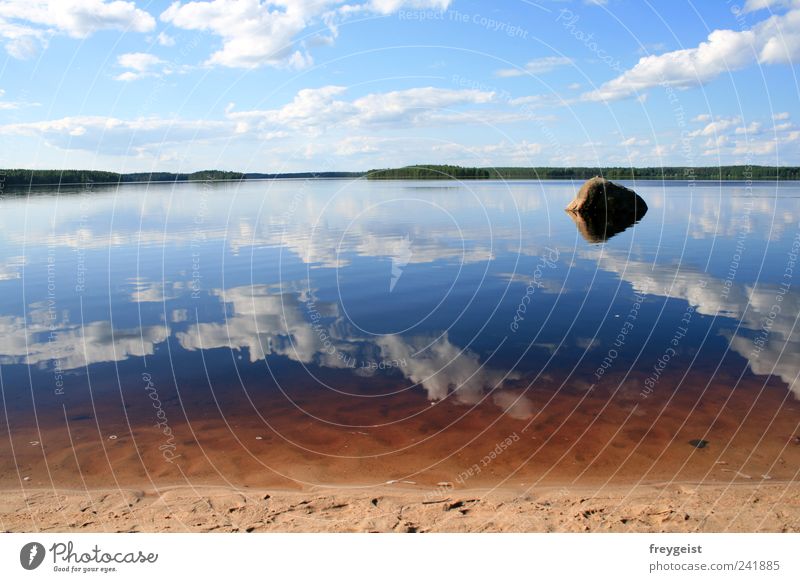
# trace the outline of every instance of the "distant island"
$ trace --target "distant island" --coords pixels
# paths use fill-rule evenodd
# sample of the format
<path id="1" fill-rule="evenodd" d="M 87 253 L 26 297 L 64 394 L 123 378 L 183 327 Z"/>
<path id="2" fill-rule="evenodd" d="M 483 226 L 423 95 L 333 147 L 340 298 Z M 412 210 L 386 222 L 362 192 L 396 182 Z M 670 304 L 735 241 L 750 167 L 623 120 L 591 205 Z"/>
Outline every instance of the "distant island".
<path id="1" fill-rule="evenodd" d="M 467 180 L 515 180 L 519 179 L 538 180 L 570 179 L 583 180 L 598 176 L 613 180 L 761 180 L 769 181 L 800 180 L 800 166 L 756 166 L 680 167 L 518 167 L 465 167 L 453 165 L 433 165 L 427 164 L 357 172 L 334 171 L 285 173 L 251 173 L 215 170 L 206 170 L 188 173 L 152 172 L 122 173 L 91 170 L 56 170 L 0 169 L 0 187 L 13 186 L 40 186 L 166 182 L 231 181 L 279 179 L 362 178 L 373 180 L 446 180 L 450 179 Z"/>

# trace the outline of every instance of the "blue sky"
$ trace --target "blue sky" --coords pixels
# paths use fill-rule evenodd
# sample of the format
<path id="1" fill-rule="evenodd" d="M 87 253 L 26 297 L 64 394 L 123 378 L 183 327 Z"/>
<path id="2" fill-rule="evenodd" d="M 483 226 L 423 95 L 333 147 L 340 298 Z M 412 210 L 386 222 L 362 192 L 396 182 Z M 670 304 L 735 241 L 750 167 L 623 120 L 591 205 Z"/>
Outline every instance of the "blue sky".
<path id="1" fill-rule="evenodd" d="M 539 165 L 643 165 L 798 164 L 798 84 L 794 62 L 800 55 L 800 2 L 793 0 L 748 0 L 708 2 L 609 0 L 605 1 L 327 0 L 164 2 L 85 0 L 0 0 L 0 167 L 190 171 L 205 168 L 271 172 L 315 170 L 359 170 L 424 162 L 488 166 Z"/>

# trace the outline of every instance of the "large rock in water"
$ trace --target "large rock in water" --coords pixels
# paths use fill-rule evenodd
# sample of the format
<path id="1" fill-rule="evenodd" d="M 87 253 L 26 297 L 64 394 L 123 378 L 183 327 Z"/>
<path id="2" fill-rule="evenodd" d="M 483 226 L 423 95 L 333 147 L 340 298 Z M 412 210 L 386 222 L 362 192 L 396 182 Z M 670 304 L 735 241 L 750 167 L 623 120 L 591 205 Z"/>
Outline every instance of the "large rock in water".
<path id="1" fill-rule="evenodd" d="M 647 211 L 647 206 L 644 200 L 632 190 L 599 177 L 595 177 L 586 181 L 578 192 L 574 200 L 565 208 L 571 215 L 582 235 L 590 242 L 602 242 L 621 232 L 642 218 Z"/>

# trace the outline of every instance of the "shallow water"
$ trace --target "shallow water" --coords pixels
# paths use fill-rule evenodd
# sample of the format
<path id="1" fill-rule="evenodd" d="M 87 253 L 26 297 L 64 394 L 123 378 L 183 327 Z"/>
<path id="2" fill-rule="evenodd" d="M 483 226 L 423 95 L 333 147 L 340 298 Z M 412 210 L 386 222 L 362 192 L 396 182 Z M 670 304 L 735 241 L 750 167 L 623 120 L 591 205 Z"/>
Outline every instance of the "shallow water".
<path id="1" fill-rule="evenodd" d="M 581 184 L 570 182 L 456 182 L 289 180 L 266 182 L 104 186 L 4 197 L 0 203 L 0 361 L 8 448 L 4 460 L 6 473 L 25 464 L 17 456 L 42 447 L 48 429 L 67 428 L 69 436 L 117 445 L 129 438 L 140 462 L 145 441 L 171 466 L 204 431 L 221 430 L 232 440 L 220 449 L 240 448 L 263 465 L 271 453 L 252 451 L 256 438 L 299 452 L 293 462 L 314 467 L 294 475 L 287 456 L 279 473 L 290 480 L 326 483 L 337 472 L 328 461 L 402 457 L 400 477 L 421 471 L 456 454 L 475 438 L 486 436 L 488 449 L 509 434 L 535 433 L 555 450 L 554 434 L 573 442 L 598 423 L 591 456 L 585 447 L 569 448 L 570 463 L 593 465 L 599 477 L 622 470 L 630 455 L 597 462 L 609 450 L 653 441 L 644 458 L 675 447 L 684 455 L 699 454 L 687 437 L 709 441 L 702 454 L 738 450 L 752 463 L 754 447 L 766 447 L 759 473 L 796 453 L 800 362 L 799 305 L 800 183 L 630 183 L 650 207 L 643 219 L 602 243 L 589 242 L 563 209 Z M 536 462 L 535 451 L 513 446 L 496 478 L 506 478 L 522 464 L 541 475 L 562 461 L 560 456 Z M 348 464 L 349 479 L 366 482 L 386 477 L 386 465 L 369 467 Z M 783 463 L 786 478 L 799 467 Z M 680 463 L 661 472 L 676 475 Z M 775 426 L 774 442 L 763 438 Z"/>

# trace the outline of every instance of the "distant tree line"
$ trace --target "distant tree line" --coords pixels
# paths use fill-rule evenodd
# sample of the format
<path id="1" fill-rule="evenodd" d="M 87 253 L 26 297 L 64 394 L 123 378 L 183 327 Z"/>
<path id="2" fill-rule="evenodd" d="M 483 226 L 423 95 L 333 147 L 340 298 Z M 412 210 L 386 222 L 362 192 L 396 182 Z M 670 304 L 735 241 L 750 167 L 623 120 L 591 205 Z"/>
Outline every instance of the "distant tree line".
<path id="1" fill-rule="evenodd" d="M 169 182 L 219 180 L 239 180 L 244 178 L 244 174 L 240 172 L 234 172 L 214 170 L 208 170 L 191 173 L 150 172 L 121 174 L 113 172 L 89 170 L 45 170 L 7 169 L 0 171 L 0 180 L 4 180 L 5 184 L 9 186 L 50 185 L 84 185 L 92 183 Z"/>
<path id="2" fill-rule="evenodd" d="M 584 180 L 596 176 L 601 176 L 613 180 L 655 179 L 662 180 L 800 180 L 800 167 L 741 166 L 699 167 L 646 167 L 642 168 L 620 167 L 520 167 L 474 168 L 446 165 L 414 165 L 401 168 L 373 170 L 366 174 L 367 179 L 579 179 Z"/>
<path id="3" fill-rule="evenodd" d="M 453 165 L 415 165 L 400 168 L 371 170 L 367 172 L 248 173 L 214 170 L 206 170 L 190 173 L 151 172 L 121 173 L 87 170 L 52 170 L 0 169 L 0 181 L 3 187 L 21 187 L 45 185 L 64 185 L 109 184 L 143 182 L 233 181 L 263 179 L 364 178 L 377 180 L 408 179 L 440 180 L 455 179 L 463 180 L 482 179 L 578 179 L 583 180 L 596 176 L 602 176 L 612 180 L 654 179 L 659 180 L 800 180 L 800 167 L 742 166 L 698 167 L 649 167 L 641 168 L 619 167 L 508 167 L 488 168 L 464 167 Z"/>
<path id="4" fill-rule="evenodd" d="M 372 179 L 488 179 L 493 177 L 491 171 L 485 168 L 467 167 L 463 167 L 452 165 L 414 165 L 401 168 L 374 170 L 367 172 L 366 177 Z"/>
<path id="5" fill-rule="evenodd" d="M 336 178 L 361 177 L 364 172 L 313 172 L 291 173 L 248 173 L 214 170 L 206 170 L 190 173 L 148 172 L 124 173 L 88 170 L 54 170 L 0 169 L 0 181 L 6 186 L 73 185 L 85 185 L 94 183 L 114 184 L 144 182 L 228 181 L 259 179 L 304 178 Z"/>

